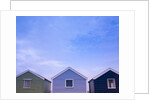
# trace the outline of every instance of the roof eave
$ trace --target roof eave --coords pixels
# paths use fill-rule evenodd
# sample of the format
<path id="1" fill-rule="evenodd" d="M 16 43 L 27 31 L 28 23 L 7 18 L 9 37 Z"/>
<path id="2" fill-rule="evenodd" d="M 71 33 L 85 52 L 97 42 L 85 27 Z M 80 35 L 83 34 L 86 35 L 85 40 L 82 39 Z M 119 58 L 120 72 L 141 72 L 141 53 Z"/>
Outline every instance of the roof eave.
<path id="1" fill-rule="evenodd" d="M 51 78 L 52 80 L 59 76 L 63 73 L 70 69 L 70 70 L 74 72 L 80 76 L 87 80 L 88 78 L 83 75 L 77 71 L 70 67 L 67 68 L 57 74 Z"/>
<path id="2" fill-rule="evenodd" d="M 109 71 L 111 71 L 119 75 L 119 74 L 120 73 L 115 70 L 111 68 L 109 68 L 99 74 L 93 78 L 94 80 L 103 75 Z"/>

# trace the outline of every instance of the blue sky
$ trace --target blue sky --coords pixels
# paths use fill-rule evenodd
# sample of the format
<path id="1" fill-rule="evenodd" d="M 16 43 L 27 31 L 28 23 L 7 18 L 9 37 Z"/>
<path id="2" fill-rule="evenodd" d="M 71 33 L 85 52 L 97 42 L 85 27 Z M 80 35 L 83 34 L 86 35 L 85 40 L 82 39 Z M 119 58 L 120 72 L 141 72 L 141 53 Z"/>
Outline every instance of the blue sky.
<path id="1" fill-rule="evenodd" d="M 119 16 L 17 16 L 16 19 L 16 74 L 18 74 L 28 69 L 29 69 L 49 79 L 61 71 L 68 67 L 71 67 L 86 76 L 90 79 L 106 69 L 110 67 L 118 71 L 119 71 Z"/>

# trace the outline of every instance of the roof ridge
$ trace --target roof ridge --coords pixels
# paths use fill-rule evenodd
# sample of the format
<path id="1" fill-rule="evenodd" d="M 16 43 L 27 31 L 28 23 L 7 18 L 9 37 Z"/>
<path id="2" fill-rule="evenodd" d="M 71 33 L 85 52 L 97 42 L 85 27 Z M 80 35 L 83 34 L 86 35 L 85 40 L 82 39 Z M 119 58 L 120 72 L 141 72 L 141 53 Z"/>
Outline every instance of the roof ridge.
<path id="1" fill-rule="evenodd" d="M 16 76 L 17 77 L 21 76 L 21 75 L 26 73 L 29 72 L 42 79 L 42 80 L 46 80 L 51 81 L 42 76 L 28 69 L 27 70 L 21 73 Z"/>
<path id="2" fill-rule="evenodd" d="M 101 76 L 108 72 L 109 71 L 111 71 L 119 75 L 119 72 L 115 70 L 110 67 L 108 68 L 107 69 L 103 71 L 99 74 L 92 78 L 92 79 L 96 79 Z"/>
<path id="3" fill-rule="evenodd" d="M 82 77 L 86 79 L 87 79 L 87 77 L 83 75 L 71 67 L 67 67 L 67 68 L 63 70 L 51 78 L 53 80 L 54 79 L 65 72 L 70 69 L 72 71 Z"/>

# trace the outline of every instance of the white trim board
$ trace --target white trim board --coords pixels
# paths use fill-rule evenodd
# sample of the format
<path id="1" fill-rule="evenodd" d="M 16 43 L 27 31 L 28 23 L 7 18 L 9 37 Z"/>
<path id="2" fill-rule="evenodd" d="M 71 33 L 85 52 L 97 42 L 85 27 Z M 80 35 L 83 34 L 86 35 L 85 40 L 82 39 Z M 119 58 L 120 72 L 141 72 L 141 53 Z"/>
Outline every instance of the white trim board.
<path id="1" fill-rule="evenodd" d="M 110 89 L 116 89 L 116 85 L 115 78 L 107 78 L 107 88 Z M 109 85 L 109 80 L 113 80 L 114 84 L 114 87 L 110 88 Z"/>
<path id="2" fill-rule="evenodd" d="M 74 88 L 74 80 L 72 79 L 65 79 L 65 88 Z M 72 80 L 72 86 L 71 87 L 67 87 L 66 85 L 66 81 L 68 80 Z"/>
<path id="3" fill-rule="evenodd" d="M 91 79 L 95 79 L 94 80 L 103 75 L 109 71 L 111 71 L 119 75 L 119 72 L 111 68 L 109 68 L 105 70 L 93 78 Z"/>
<path id="4" fill-rule="evenodd" d="M 31 80 L 27 79 L 28 80 L 22 80 L 24 81 L 23 86 L 23 88 L 31 88 Z M 26 87 L 25 85 L 25 81 L 29 81 L 30 83 L 29 82 L 29 87 Z"/>
<path id="5" fill-rule="evenodd" d="M 16 76 L 17 77 L 21 76 L 21 75 L 26 73 L 29 72 L 43 80 L 48 80 L 50 83 L 51 81 L 36 73 L 30 70 L 27 70 L 21 73 Z"/>

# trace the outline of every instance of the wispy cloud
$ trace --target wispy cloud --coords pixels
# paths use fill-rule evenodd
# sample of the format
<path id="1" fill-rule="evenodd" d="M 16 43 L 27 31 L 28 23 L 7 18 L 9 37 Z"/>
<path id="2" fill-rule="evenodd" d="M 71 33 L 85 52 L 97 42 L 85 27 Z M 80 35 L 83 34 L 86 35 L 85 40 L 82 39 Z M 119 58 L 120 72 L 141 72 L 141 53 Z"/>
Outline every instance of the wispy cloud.
<path id="1" fill-rule="evenodd" d="M 43 65 L 51 66 L 58 67 L 64 67 L 66 65 L 61 62 L 56 60 L 46 60 L 48 61 L 44 60 L 39 62 L 36 64 Z"/>
<path id="2" fill-rule="evenodd" d="M 17 45 L 21 45 L 26 44 L 29 42 L 24 40 L 18 40 L 17 38 L 16 43 Z"/>
<path id="3" fill-rule="evenodd" d="M 32 49 L 33 48 L 29 48 L 27 49 L 23 49 L 17 50 L 17 59 L 20 60 L 25 61 L 29 59 L 32 60 L 30 59 L 35 60 L 39 60 L 42 58 L 40 56 L 36 54 L 36 50 Z"/>
<path id="4" fill-rule="evenodd" d="M 65 66 L 66 66 L 64 62 L 56 60 L 49 59 L 44 57 L 43 56 L 38 54 L 39 51 L 32 48 L 28 48 L 26 49 L 21 49 L 17 50 L 16 61 L 17 59 L 16 66 L 17 74 L 25 70 L 30 69 L 30 70 L 44 74 L 49 78 L 50 76 L 48 75 L 49 71 L 52 71 L 54 69 L 61 68 L 65 68 Z M 48 69 L 44 71 L 44 73 L 39 71 L 41 71 L 41 67 L 42 68 Z"/>

